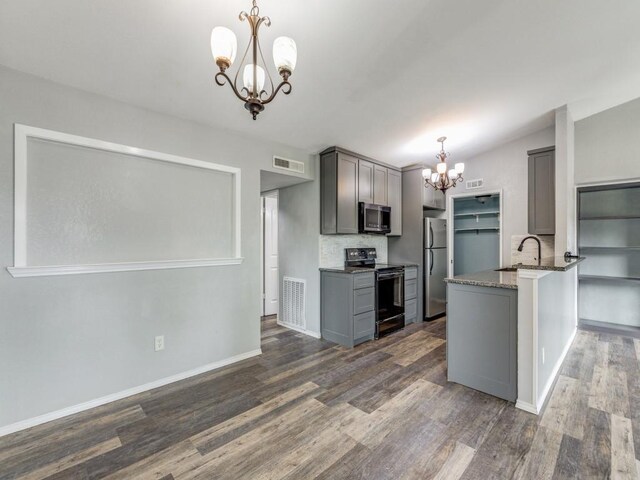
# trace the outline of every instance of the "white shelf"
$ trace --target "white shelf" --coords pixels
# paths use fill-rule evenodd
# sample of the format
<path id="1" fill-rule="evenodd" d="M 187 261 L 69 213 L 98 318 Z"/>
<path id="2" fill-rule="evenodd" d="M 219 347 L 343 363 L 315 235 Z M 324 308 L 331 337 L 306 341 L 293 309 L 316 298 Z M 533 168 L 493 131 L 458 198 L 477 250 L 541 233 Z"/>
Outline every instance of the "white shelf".
<path id="1" fill-rule="evenodd" d="M 458 228 L 453 230 L 456 232 L 464 232 L 483 231 L 499 231 L 499 227 L 480 227 L 472 228 L 474 227 L 469 227 L 467 228 Z"/>
<path id="2" fill-rule="evenodd" d="M 485 215 L 498 215 L 501 213 L 498 211 L 480 211 L 476 212 L 460 213 L 454 214 L 454 217 L 469 217 Z"/>

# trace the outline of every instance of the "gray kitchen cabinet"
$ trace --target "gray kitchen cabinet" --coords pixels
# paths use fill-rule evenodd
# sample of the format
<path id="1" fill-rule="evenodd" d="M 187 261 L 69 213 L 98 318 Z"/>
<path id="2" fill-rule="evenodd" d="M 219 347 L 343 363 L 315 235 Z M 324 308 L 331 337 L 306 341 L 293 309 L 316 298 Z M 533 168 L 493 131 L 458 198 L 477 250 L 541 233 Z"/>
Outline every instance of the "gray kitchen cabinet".
<path id="1" fill-rule="evenodd" d="M 448 380 L 514 402 L 517 395 L 517 290 L 448 283 L 447 288 L 448 307 L 447 312 L 447 358 Z"/>
<path id="2" fill-rule="evenodd" d="M 379 204 L 391 207 L 391 235 L 399 236 L 402 232 L 402 178 L 399 170 L 371 159 L 338 147 L 332 147 L 320 152 L 321 234 L 358 234 L 359 202 Z"/>
<path id="3" fill-rule="evenodd" d="M 343 273 L 331 271 L 321 271 L 321 328 L 322 338 L 347 347 L 351 347 L 374 338 L 375 330 L 375 280 L 373 272 L 353 273 Z"/>
<path id="4" fill-rule="evenodd" d="M 555 146 L 528 151 L 528 233 L 538 235 L 555 235 Z"/>
<path id="5" fill-rule="evenodd" d="M 405 325 L 416 322 L 417 320 L 417 314 L 418 272 L 418 267 L 405 267 L 404 287 L 405 291 Z"/>
<path id="6" fill-rule="evenodd" d="M 402 180 L 401 173 L 392 169 L 388 169 L 388 189 L 387 187 L 388 204 L 391 208 L 391 231 L 389 235 L 394 236 L 398 236 L 402 235 Z"/>
<path id="7" fill-rule="evenodd" d="M 387 193 L 388 185 L 388 168 L 378 165 L 374 165 L 374 187 L 373 191 L 374 195 L 374 199 L 373 203 L 381 205 L 388 205 L 388 197 Z"/>
<path id="8" fill-rule="evenodd" d="M 321 155 L 321 234 L 358 234 L 358 159 L 342 152 L 332 151 Z"/>
<path id="9" fill-rule="evenodd" d="M 371 162 L 360 159 L 358 163 L 358 197 L 360 202 L 368 203 L 370 204 L 374 203 L 374 173 L 375 165 Z"/>

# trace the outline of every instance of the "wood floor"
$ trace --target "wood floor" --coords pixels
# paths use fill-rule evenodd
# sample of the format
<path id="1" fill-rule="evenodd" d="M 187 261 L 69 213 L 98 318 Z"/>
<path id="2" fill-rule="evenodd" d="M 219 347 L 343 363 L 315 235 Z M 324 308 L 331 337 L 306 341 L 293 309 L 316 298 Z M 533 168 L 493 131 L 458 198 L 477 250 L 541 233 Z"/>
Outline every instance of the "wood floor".
<path id="1" fill-rule="evenodd" d="M 389 337 L 349 350 L 278 327 L 273 318 L 263 322 L 263 355 L 241 363 L 0 439 L 0 478 L 152 479 L 463 479 L 638 478 L 636 457 L 640 450 L 640 340 L 594 332 L 579 331 L 542 418 L 515 409 L 511 404 L 446 381 L 444 320 L 411 326 Z"/>

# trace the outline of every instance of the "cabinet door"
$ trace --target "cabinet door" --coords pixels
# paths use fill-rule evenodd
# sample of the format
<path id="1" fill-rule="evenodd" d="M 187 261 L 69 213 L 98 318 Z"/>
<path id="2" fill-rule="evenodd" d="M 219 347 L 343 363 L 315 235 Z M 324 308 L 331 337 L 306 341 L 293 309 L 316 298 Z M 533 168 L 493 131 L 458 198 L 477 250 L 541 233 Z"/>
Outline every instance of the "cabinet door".
<path id="1" fill-rule="evenodd" d="M 358 196 L 360 202 L 369 203 L 369 204 L 374 203 L 374 164 L 364 160 L 359 160 L 358 165 L 358 185 L 359 189 Z"/>
<path id="2" fill-rule="evenodd" d="M 388 181 L 388 168 L 376 165 L 374 167 L 374 201 L 373 203 L 381 205 L 388 205 L 387 185 Z"/>
<path id="3" fill-rule="evenodd" d="M 529 204 L 528 225 L 529 234 L 547 235 L 551 235 L 555 234 L 555 153 L 553 149 L 545 151 L 532 153 L 529 157 L 528 162 L 528 200 Z"/>
<path id="4" fill-rule="evenodd" d="M 394 170 L 388 169 L 388 204 L 391 208 L 391 230 L 390 235 L 395 236 L 400 236 L 402 233 L 402 182 L 401 173 Z"/>
<path id="5" fill-rule="evenodd" d="M 347 234 L 352 233 L 358 233 L 358 159 L 351 156 L 340 153 L 338 154 L 337 177 L 337 233 Z"/>
<path id="6" fill-rule="evenodd" d="M 337 234 L 337 164 L 336 153 L 332 153 L 321 156 L 321 164 L 320 177 L 321 187 L 321 234 Z"/>

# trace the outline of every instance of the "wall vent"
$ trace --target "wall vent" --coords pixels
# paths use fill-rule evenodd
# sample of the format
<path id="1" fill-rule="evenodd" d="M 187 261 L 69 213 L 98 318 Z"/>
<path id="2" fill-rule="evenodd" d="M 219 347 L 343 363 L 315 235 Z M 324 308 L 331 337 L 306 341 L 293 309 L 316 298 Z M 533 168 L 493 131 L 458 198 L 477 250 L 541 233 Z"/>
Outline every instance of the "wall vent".
<path id="1" fill-rule="evenodd" d="M 466 181 L 466 189 L 475 189 L 480 188 L 482 187 L 484 183 L 483 179 L 473 179 L 475 180 L 470 180 Z"/>
<path id="2" fill-rule="evenodd" d="M 282 299 L 283 303 L 282 312 L 282 317 L 281 321 L 283 325 L 293 327 L 293 328 L 306 330 L 306 280 L 287 277 L 283 277 L 283 292 Z"/>
<path id="3" fill-rule="evenodd" d="M 303 162 L 282 158 L 283 157 L 273 156 L 273 167 L 275 168 L 282 169 L 298 173 L 303 174 L 305 170 L 305 166 Z"/>

